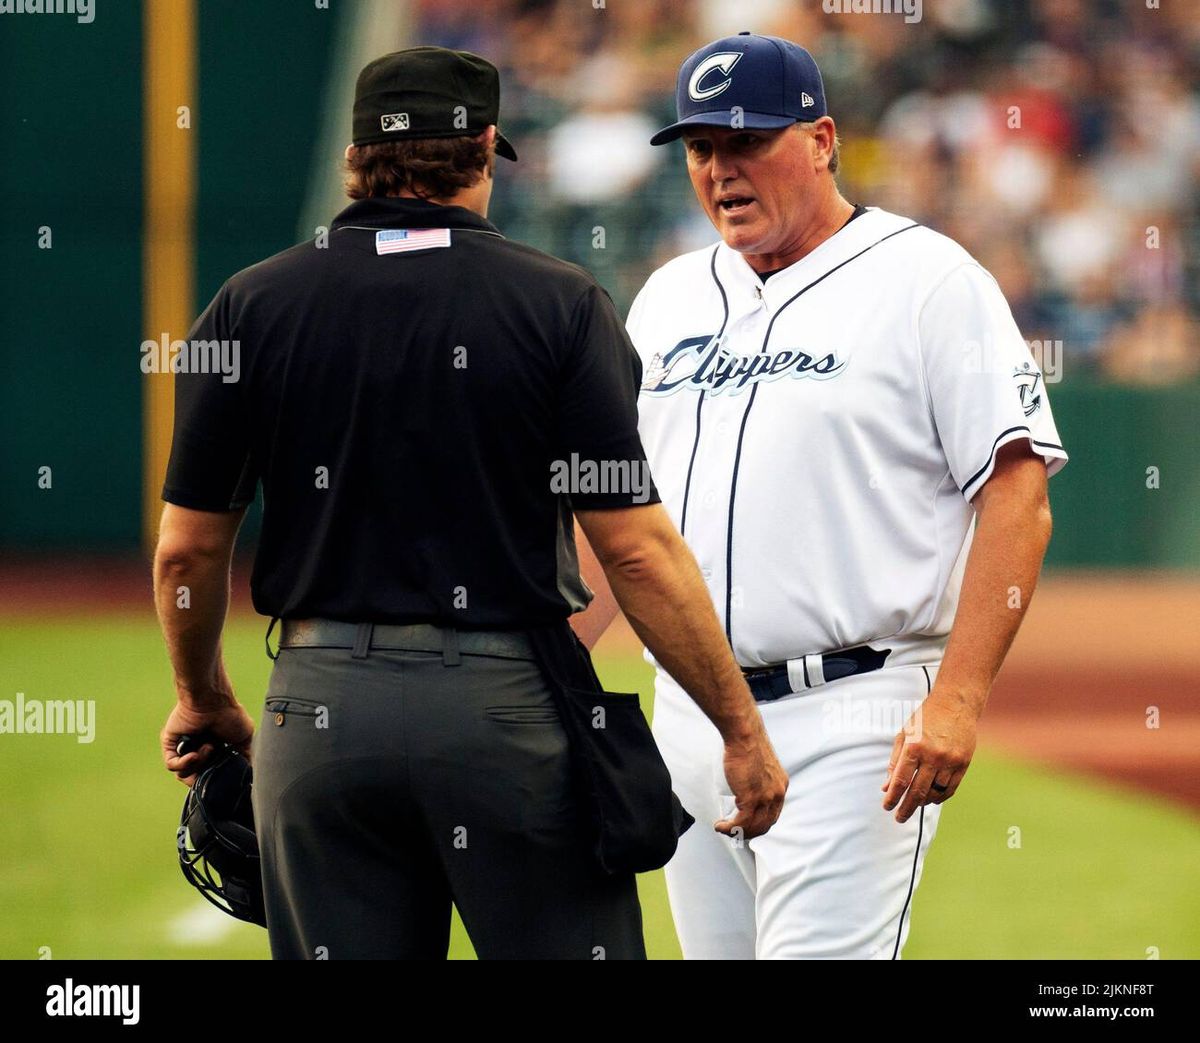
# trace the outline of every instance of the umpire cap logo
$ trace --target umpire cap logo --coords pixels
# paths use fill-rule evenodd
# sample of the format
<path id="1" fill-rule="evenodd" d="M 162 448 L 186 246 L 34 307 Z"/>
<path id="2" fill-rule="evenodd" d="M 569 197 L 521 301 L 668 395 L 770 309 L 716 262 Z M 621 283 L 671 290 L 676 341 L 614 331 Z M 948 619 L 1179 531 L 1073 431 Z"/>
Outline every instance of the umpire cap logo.
<path id="1" fill-rule="evenodd" d="M 403 131 L 408 130 L 410 125 L 409 117 L 409 113 L 397 113 L 393 114 L 385 114 L 381 116 L 381 127 L 384 132 Z"/>
<path id="2" fill-rule="evenodd" d="M 714 97 L 725 91 L 733 82 L 729 75 L 742 56 L 742 52 L 719 52 L 708 57 L 697 66 L 690 77 L 688 88 L 689 95 L 693 101 L 703 101 Z M 701 87 L 701 82 L 707 74 L 718 69 L 725 74 L 726 79 L 706 87 Z"/>

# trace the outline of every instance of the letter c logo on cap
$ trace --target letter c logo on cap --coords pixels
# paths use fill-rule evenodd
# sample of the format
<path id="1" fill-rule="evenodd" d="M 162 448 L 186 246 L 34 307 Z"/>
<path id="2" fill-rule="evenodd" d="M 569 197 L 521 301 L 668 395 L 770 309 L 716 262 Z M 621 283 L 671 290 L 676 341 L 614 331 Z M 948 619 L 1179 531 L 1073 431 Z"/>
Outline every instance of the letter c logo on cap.
<path id="1" fill-rule="evenodd" d="M 697 65 L 689 80 L 688 93 L 693 101 L 702 101 L 717 96 L 728 88 L 732 81 L 729 77 L 733 68 L 742 56 L 742 52 L 720 52 L 709 56 Z M 706 75 L 718 68 L 727 78 L 717 84 L 707 87 L 700 87 L 701 82 Z"/>

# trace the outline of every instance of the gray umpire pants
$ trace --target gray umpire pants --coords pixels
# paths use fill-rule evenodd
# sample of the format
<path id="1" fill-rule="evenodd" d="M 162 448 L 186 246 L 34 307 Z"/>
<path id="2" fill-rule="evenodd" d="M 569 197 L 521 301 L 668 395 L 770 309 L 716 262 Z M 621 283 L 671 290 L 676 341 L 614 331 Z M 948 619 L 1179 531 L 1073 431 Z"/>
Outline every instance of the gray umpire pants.
<path id="1" fill-rule="evenodd" d="M 444 959 L 448 948 L 451 902 L 457 907 L 480 959 L 645 959 L 635 876 L 608 876 L 593 863 L 570 778 L 566 735 L 536 661 L 452 652 L 302 647 L 281 649 L 272 673 L 261 723 L 253 741 L 253 806 L 261 854 L 269 943 L 274 959 Z"/>

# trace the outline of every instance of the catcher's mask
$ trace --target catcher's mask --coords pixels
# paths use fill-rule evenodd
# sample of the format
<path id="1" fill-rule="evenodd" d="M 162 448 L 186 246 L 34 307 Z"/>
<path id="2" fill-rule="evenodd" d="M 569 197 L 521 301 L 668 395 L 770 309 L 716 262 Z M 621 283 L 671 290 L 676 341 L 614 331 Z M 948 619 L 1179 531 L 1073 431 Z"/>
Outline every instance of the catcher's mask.
<path id="1" fill-rule="evenodd" d="M 183 875 L 213 905 L 238 919 L 266 926 L 258 842 L 255 834 L 251 795 L 252 770 L 245 758 L 229 745 L 224 745 L 190 788 L 185 801 L 177 834 L 177 848 Z"/>

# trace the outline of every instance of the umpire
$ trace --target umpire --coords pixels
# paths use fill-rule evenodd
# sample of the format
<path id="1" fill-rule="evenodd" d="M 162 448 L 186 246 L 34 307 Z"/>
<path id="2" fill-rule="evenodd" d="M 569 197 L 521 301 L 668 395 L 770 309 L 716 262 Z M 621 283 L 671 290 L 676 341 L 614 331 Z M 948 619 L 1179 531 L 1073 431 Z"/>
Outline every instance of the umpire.
<path id="1" fill-rule="evenodd" d="M 351 204 L 336 218 L 327 237 L 289 249 L 228 279 L 188 334 L 191 345 L 222 342 L 239 362 L 239 377 L 185 367 L 176 376 L 176 418 L 154 574 L 156 604 L 174 669 L 177 703 L 160 735 L 165 765 L 187 783 L 212 754 L 212 741 L 180 758 L 175 743 L 189 732 L 232 743 L 254 759 L 253 793 L 271 949 L 274 958 L 445 958 L 452 901 L 482 958 L 644 958 L 635 873 L 597 860 L 593 810 L 577 781 L 580 752 L 538 640 L 539 628 L 571 634 L 565 620 L 593 597 L 578 573 L 572 513 L 587 535 L 623 608 L 649 648 L 711 718 L 725 740 L 725 772 L 739 813 L 713 827 L 740 840 L 765 832 L 780 812 L 786 781 L 716 619 L 697 567 L 659 502 L 636 429 L 640 364 L 607 295 L 586 271 L 505 239 L 486 219 L 495 154 L 515 161 L 515 149 L 497 130 L 500 85 L 494 66 L 466 53 L 424 46 L 374 60 L 359 74 L 346 167 Z M 257 735 L 224 670 L 220 646 L 235 533 L 260 481 L 265 509 L 252 580 L 254 608 L 279 624 L 279 647 Z M 619 785 L 643 782 L 618 751 L 609 761 Z"/>

